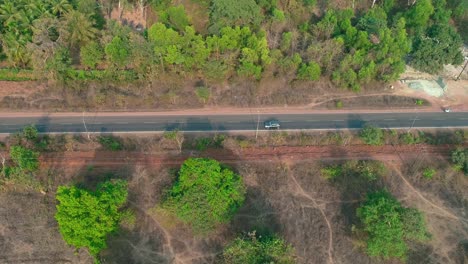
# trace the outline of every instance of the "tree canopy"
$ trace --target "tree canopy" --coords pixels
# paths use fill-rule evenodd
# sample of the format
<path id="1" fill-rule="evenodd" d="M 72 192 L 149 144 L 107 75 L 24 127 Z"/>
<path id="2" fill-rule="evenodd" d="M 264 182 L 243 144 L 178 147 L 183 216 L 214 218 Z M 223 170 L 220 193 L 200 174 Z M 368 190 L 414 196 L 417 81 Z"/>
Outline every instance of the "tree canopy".
<path id="1" fill-rule="evenodd" d="M 367 232 L 368 236 L 366 241 L 367 245 L 367 253 L 371 256 L 382 256 L 384 259 L 393 258 L 405 259 L 408 251 L 407 241 L 417 241 L 421 242 L 426 241 L 429 237 L 422 214 L 417 210 L 409 208 L 404 208 L 391 194 L 386 191 L 379 191 L 368 194 L 367 198 L 363 205 L 357 209 L 357 215 L 363 225 L 363 229 Z"/>
<path id="2" fill-rule="evenodd" d="M 200 233 L 208 232 L 212 230 L 220 224 L 227 223 L 244 202 L 245 190 L 241 177 L 229 169 L 223 167 L 219 162 L 210 159 L 196 158 L 189 158 L 183 164 L 179 172 L 177 180 L 173 186 L 167 198 L 163 203 L 163 207 L 171 211 L 182 221 L 192 227 L 195 232 Z"/>
<path id="3" fill-rule="evenodd" d="M 106 248 L 106 240 L 108 235 L 117 231 L 122 215 L 119 209 L 123 206 L 127 198 L 127 185 L 126 181 L 120 180 L 102 182 L 97 186 L 96 190 L 92 191 L 75 186 L 61 186 L 57 189 L 56 198 L 59 203 L 57 206 L 57 212 L 55 216 L 59 226 L 59 230 L 62 236 L 67 243 L 78 248 L 86 247 L 92 255 L 96 256 L 102 249 Z"/>

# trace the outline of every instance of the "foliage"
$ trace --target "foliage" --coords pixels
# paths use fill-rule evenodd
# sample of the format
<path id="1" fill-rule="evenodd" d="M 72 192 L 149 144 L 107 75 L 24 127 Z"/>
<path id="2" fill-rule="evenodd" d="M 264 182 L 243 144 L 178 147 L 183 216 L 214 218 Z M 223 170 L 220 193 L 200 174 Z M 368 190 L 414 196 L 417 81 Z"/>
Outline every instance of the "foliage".
<path id="1" fill-rule="evenodd" d="M 28 140 L 34 141 L 37 140 L 38 136 L 38 132 L 37 128 L 33 125 L 30 125 L 23 128 L 22 135 Z"/>
<path id="2" fill-rule="evenodd" d="M 432 179 L 436 172 L 435 169 L 431 168 L 425 168 L 422 174 L 424 178 L 428 179 Z"/>
<path id="3" fill-rule="evenodd" d="M 191 226 L 196 233 L 205 233 L 211 231 L 220 224 L 227 223 L 238 209 L 244 203 L 245 189 L 241 177 L 230 170 L 221 166 L 217 161 L 209 159 L 197 158 L 189 158 L 183 164 L 179 172 L 178 178 L 165 201 L 163 202 L 163 206 L 171 211 L 183 222 Z"/>
<path id="4" fill-rule="evenodd" d="M 342 166 L 340 165 L 336 165 L 332 166 L 328 166 L 324 168 L 321 169 L 321 175 L 326 179 L 333 179 L 342 175 Z"/>
<path id="5" fill-rule="evenodd" d="M 123 147 L 120 141 L 120 140 L 115 137 L 111 136 L 100 136 L 99 138 L 98 136 L 98 141 L 104 149 L 113 151 L 117 151 L 122 150 Z"/>
<path id="6" fill-rule="evenodd" d="M 447 64 L 460 64 L 464 61 L 460 49 L 462 45 L 462 39 L 451 25 L 447 24 L 436 24 L 429 28 L 426 35 L 420 35 L 414 40 L 411 63 L 416 69 L 430 73 L 436 73 L 442 70 L 443 66 Z"/>
<path id="7" fill-rule="evenodd" d="M 320 79 L 321 71 L 320 67 L 317 63 L 313 62 L 309 62 L 308 64 L 302 63 L 299 68 L 298 70 L 297 77 L 298 79 L 307 80 L 312 80 L 312 81 Z"/>
<path id="8" fill-rule="evenodd" d="M 185 12 L 185 9 L 183 5 L 179 5 L 177 6 L 171 6 L 165 10 L 161 12 L 160 13 L 160 21 L 166 25 L 166 26 L 171 27 L 178 31 L 184 31 L 187 26 L 189 26 L 190 22 Z"/>
<path id="9" fill-rule="evenodd" d="M 78 249 L 84 247 L 88 248 L 91 254 L 95 257 L 102 249 L 106 248 L 106 239 L 108 235 L 117 231 L 122 214 L 119 210 L 127 200 L 127 182 L 119 179 L 114 181 L 107 181 L 99 184 L 94 192 L 74 186 L 69 187 L 63 186 L 58 187 L 56 197 L 58 201 L 57 210 L 55 217 L 58 223 L 60 232 L 67 243 L 74 246 Z"/>
<path id="10" fill-rule="evenodd" d="M 203 87 L 197 87 L 195 92 L 198 98 L 202 103 L 206 103 L 209 99 L 211 97 L 211 93 L 209 88 L 207 87 L 201 86 Z"/>
<path id="11" fill-rule="evenodd" d="M 415 135 L 409 132 L 407 132 L 400 135 L 400 137 L 401 141 L 405 144 L 418 144 L 422 142 L 424 138 L 417 135 Z"/>
<path id="12" fill-rule="evenodd" d="M 404 259 L 407 253 L 408 249 L 403 239 L 404 232 L 400 214 L 401 207 L 400 203 L 387 192 L 383 191 L 369 194 L 364 204 L 357 210 L 357 214 L 364 226 L 364 230 L 367 232 L 369 236 L 367 240 L 367 253 L 371 256 L 381 256 L 387 259 L 393 257 Z"/>
<path id="13" fill-rule="evenodd" d="M 336 108 L 341 109 L 343 106 L 343 102 L 341 100 L 337 100 L 335 104 L 335 106 Z"/>
<path id="14" fill-rule="evenodd" d="M 10 156 L 12 160 L 18 167 L 21 171 L 26 172 L 34 172 L 38 170 L 39 166 L 39 160 L 38 162 L 39 153 L 24 147 L 20 146 L 12 146 L 10 149 Z"/>
<path id="15" fill-rule="evenodd" d="M 357 209 L 357 214 L 363 225 L 363 229 L 368 233 L 367 244 L 367 253 L 371 256 L 381 256 L 385 259 L 393 257 L 403 259 L 407 257 L 408 247 L 405 241 L 424 241 L 429 238 L 423 217 L 421 213 L 415 209 L 402 207 L 398 201 L 386 191 L 380 191 L 368 194 L 367 198 L 363 205 Z"/>
<path id="16" fill-rule="evenodd" d="M 80 56 L 81 62 L 83 65 L 88 67 L 92 69 L 95 69 L 97 65 L 101 62 L 104 56 L 104 53 L 101 46 L 96 42 L 93 41 L 83 46 L 80 51 Z"/>
<path id="17" fill-rule="evenodd" d="M 129 44 L 127 40 L 118 36 L 115 36 L 110 43 L 108 43 L 105 47 L 105 53 L 110 63 L 118 68 L 123 68 L 129 63 L 130 55 L 130 48 Z"/>
<path id="18" fill-rule="evenodd" d="M 282 239 L 270 236 L 256 236 L 255 232 L 247 234 L 249 235 L 244 238 L 237 238 L 232 242 L 223 250 L 222 259 L 222 263 L 229 264 L 235 264 L 239 263 L 250 264 L 279 263 L 277 264 L 291 264 L 295 263 L 294 249 Z"/>
<path id="19" fill-rule="evenodd" d="M 462 170 L 465 174 L 466 175 L 468 175 L 468 149 L 458 148 L 453 151 L 452 152 L 451 157 L 452 161 L 456 166 L 458 168 Z"/>
<path id="20" fill-rule="evenodd" d="M 231 26 L 237 26 L 258 25 L 262 19 L 261 10 L 260 8 L 254 0 L 240 0 L 236 1 L 226 0 L 212 0 L 211 5 L 210 19 L 211 23 L 210 30 L 213 33 L 217 33 L 222 27 Z"/>
<path id="21" fill-rule="evenodd" d="M 366 144 L 371 145 L 382 145 L 384 137 L 382 129 L 372 125 L 366 124 L 360 132 L 359 135 Z"/>

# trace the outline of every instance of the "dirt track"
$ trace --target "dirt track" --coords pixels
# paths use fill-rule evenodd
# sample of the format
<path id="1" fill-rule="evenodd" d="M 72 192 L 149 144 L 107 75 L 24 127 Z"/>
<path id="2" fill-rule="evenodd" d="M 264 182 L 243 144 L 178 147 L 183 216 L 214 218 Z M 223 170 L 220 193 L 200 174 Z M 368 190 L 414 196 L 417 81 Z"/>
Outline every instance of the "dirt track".
<path id="1" fill-rule="evenodd" d="M 405 158 L 413 158 L 424 154 L 434 156 L 449 157 L 453 146 L 445 145 L 432 146 L 434 145 L 417 144 L 419 145 L 410 145 L 394 146 L 390 145 L 378 146 L 357 145 L 345 146 L 319 146 L 297 147 L 270 147 L 248 148 L 243 149 L 235 153 L 231 151 L 223 149 L 211 149 L 203 152 L 191 151 L 185 151 L 180 154 L 154 153 L 131 152 L 125 151 L 116 152 L 104 151 L 75 152 L 55 153 L 46 153 L 41 156 L 41 163 L 46 166 L 54 165 L 77 166 L 82 166 L 86 164 L 91 164 L 95 166 L 116 166 L 124 164 L 155 166 L 166 165 L 179 165 L 186 159 L 190 157 L 209 157 L 214 158 L 224 163 L 232 164 L 239 162 L 256 162 L 269 161 L 273 159 L 284 159 L 296 161 L 313 160 L 321 160 L 325 161 L 330 160 L 353 159 L 374 159 L 390 161 L 395 161 Z"/>

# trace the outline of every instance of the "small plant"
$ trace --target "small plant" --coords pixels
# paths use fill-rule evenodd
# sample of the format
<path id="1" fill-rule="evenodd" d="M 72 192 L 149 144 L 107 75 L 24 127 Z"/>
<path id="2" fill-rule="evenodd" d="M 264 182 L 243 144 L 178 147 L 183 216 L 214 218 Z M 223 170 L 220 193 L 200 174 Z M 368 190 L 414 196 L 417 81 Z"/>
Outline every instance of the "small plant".
<path id="1" fill-rule="evenodd" d="M 207 148 L 211 146 L 212 142 L 213 141 L 209 138 L 197 138 L 195 142 L 195 148 L 199 151 L 203 151 L 207 149 Z"/>
<path id="2" fill-rule="evenodd" d="M 337 100 L 335 104 L 335 106 L 337 109 L 341 109 L 343 106 L 343 102 L 341 100 Z"/>
<path id="3" fill-rule="evenodd" d="M 336 166 L 328 166 L 324 168 L 321 169 L 321 174 L 323 178 L 331 180 L 340 176 L 341 174 L 342 176 L 342 166 L 338 165 L 334 165 Z"/>
<path id="4" fill-rule="evenodd" d="M 422 106 L 424 104 L 424 100 L 420 99 L 416 99 L 415 102 L 416 105 L 418 106 Z"/>
<path id="5" fill-rule="evenodd" d="M 432 168 L 425 168 L 422 175 L 423 175 L 424 178 L 428 179 L 432 179 L 436 172 L 436 170 Z"/>
<path id="6" fill-rule="evenodd" d="M 199 100 L 204 104 L 210 99 L 211 95 L 210 89 L 206 87 L 197 87 L 195 92 Z"/>
<path id="7" fill-rule="evenodd" d="M 121 142 L 116 138 L 112 136 L 100 136 L 99 138 L 98 136 L 98 141 L 104 149 L 114 151 L 118 151 L 123 149 Z"/>

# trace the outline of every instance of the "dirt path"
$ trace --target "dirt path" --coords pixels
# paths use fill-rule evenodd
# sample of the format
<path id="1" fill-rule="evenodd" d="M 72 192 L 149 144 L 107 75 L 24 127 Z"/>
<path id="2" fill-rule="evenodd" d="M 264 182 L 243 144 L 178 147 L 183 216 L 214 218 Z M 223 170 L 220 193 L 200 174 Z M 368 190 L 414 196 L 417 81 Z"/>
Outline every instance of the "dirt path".
<path id="1" fill-rule="evenodd" d="M 417 157 L 422 154 L 446 157 L 449 157 L 453 146 L 443 145 L 436 146 L 432 145 L 419 144 L 417 145 L 410 145 L 392 146 L 388 145 L 380 146 L 355 145 L 339 146 L 319 146 L 291 147 L 287 146 L 275 147 L 246 148 L 241 150 L 236 154 L 228 150 L 222 149 L 212 149 L 202 152 L 186 151 L 179 155 L 169 155 L 166 153 L 149 153 L 121 151 L 117 152 L 103 151 L 74 152 L 54 153 L 46 153 L 41 155 L 41 163 L 45 166 L 54 166 L 77 167 L 90 165 L 97 166 L 121 166 L 125 164 L 140 165 L 145 165 L 155 167 L 163 165 L 170 166 L 180 165 L 184 160 L 190 157 L 213 157 L 222 162 L 229 164 L 270 161 L 276 158 L 285 158 L 296 161 L 317 160 L 327 161 L 349 159 L 374 159 L 388 161 L 397 161 L 401 158 L 408 158 Z"/>

